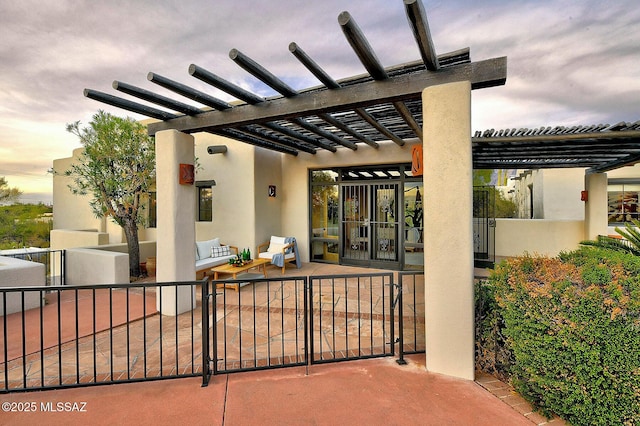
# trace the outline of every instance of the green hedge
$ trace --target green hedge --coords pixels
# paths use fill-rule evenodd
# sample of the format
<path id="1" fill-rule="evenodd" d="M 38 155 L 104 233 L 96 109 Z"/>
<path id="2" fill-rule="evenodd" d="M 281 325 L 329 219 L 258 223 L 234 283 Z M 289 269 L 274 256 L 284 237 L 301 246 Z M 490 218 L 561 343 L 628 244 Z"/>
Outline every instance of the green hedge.
<path id="1" fill-rule="evenodd" d="M 486 345 L 489 336 L 497 331 L 504 335 L 504 339 L 494 338 L 494 343 L 500 342 L 503 365 L 493 365 L 505 371 L 517 391 L 532 403 L 546 416 L 555 413 L 572 424 L 579 425 L 640 424 L 640 257 L 611 250 L 591 247 L 584 247 L 576 251 L 562 254 L 555 259 L 527 256 L 506 261 L 499 265 L 487 282 L 478 287 L 478 292 L 485 300 L 482 305 L 490 307 L 493 300 L 495 310 L 487 312 L 479 325 L 485 329 L 479 331 L 479 346 Z M 495 330 L 486 329 L 492 320 Z"/>

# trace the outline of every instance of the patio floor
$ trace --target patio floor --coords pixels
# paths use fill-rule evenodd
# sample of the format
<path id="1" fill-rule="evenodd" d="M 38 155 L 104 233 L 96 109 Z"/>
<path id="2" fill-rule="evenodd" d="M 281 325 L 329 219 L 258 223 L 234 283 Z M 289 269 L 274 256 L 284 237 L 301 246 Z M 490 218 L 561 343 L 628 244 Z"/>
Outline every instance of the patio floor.
<path id="1" fill-rule="evenodd" d="M 44 424 L 50 425 L 99 424 L 171 425 L 176 424 L 245 425 L 356 425 L 360 424 L 433 425 L 531 425 L 532 421 L 475 383 L 426 372 L 422 356 L 413 355 L 406 366 L 398 366 L 393 359 L 376 359 L 310 366 L 308 376 L 304 367 L 224 375 L 213 377 L 208 387 L 200 387 L 201 379 L 194 378 L 4 395 L 0 396 L 3 403 L 14 402 L 35 403 L 35 412 L 3 413 L 0 422 L 5 425 Z M 72 407 L 74 402 L 85 412 L 43 412 L 41 403 L 58 407 L 59 402 Z"/>
<path id="2" fill-rule="evenodd" d="M 333 364 L 214 376 L 207 388 L 200 388 L 201 378 L 195 378 L 2 395 L 1 402 L 34 402 L 35 412 L 3 413 L 1 424 L 62 424 L 67 423 L 118 424 L 134 422 L 138 424 L 174 424 L 179 421 L 200 424 L 460 424 L 543 424 L 547 421 L 536 413 L 511 389 L 490 376 L 480 375 L 475 383 L 426 372 L 423 355 L 408 356 L 409 366 L 399 366 L 390 358 L 344 362 Z M 318 264 L 304 264 L 302 269 L 288 268 L 286 276 L 361 273 L 373 273 L 375 270 Z M 84 408 L 87 412 L 43 412 L 45 408 L 56 407 L 58 402 L 71 403 L 61 408 Z M 269 268 L 269 277 L 281 277 L 279 269 Z"/>

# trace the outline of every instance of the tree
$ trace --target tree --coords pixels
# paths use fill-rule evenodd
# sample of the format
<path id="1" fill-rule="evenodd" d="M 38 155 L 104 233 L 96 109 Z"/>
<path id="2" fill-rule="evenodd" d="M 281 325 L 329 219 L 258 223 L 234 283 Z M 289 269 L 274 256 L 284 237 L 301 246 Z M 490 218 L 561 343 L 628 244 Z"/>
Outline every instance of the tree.
<path id="1" fill-rule="evenodd" d="M 68 186 L 74 194 L 92 196 L 90 203 L 92 211 L 98 218 L 111 217 L 113 221 L 123 228 L 128 246 L 130 276 L 136 277 L 140 274 L 139 265 L 140 260 L 138 232 L 138 226 L 144 222 L 145 216 L 141 214 L 144 209 L 143 201 L 155 179 L 155 145 L 153 139 L 149 137 L 145 127 L 131 118 L 117 117 L 100 110 L 93 117 L 88 127 L 80 129 L 80 121 L 67 125 L 67 131 L 78 136 L 84 149 L 78 162 L 63 173 L 73 179 L 73 184 Z"/>
<path id="2" fill-rule="evenodd" d="M 510 199 L 506 198 L 502 192 L 494 187 L 489 185 L 493 171 L 494 170 L 473 170 L 473 182 L 474 186 L 482 186 L 487 187 L 495 201 L 495 205 L 493 217 L 500 218 L 510 218 L 515 217 L 517 210 L 517 205 Z"/>
<path id="3" fill-rule="evenodd" d="M 6 181 L 5 177 L 0 177 L 0 204 L 4 203 L 8 203 L 17 201 L 22 194 L 22 193 L 19 189 L 14 187 L 12 188 L 8 186 L 8 182 Z"/>

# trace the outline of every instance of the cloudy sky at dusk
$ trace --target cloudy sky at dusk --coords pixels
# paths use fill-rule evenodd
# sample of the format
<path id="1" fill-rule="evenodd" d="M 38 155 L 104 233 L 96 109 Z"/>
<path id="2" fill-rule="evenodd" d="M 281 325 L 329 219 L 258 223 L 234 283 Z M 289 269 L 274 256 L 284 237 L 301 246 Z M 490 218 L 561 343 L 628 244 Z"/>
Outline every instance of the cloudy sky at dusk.
<path id="1" fill-rule="evenodd" d="M 219 0 L 137 0 L 121 1 L 55 0 L 0 0 L 0 175 L 25 192 L 24 202 L 51 201 L 51 176 L 46 173 L 55 158 L 69 157 L 73 149 L 80 146 L 76 138 L 65 130 L 65 124 L 79 120 L 86 124 L 99 108 L 122 116 L 128 113 L 83 97 L 83 89 L 89 88 L 128 98 L 110 87 L 115 79 L 177 99 L 181 98 L 147 81 L 146 76 L 151 71 L 227 100 L 232 99 L 188 75 L 188 67 L 192 62 L 265 97 L 275 94 L 236 65 L 227 54 L 235 47 L 299 90 L 319 83 L 288 51 L 288 43 L 295 41 L 336 80 L 365 72 L 339 28 L 337 18 L 341 11 L 349 10 L 385 67 L 421 58 L 408 25 L 402 0 L 325 0 L 319 3 L 300 0 L 257 1 Z M 603 1 L 587 0 L 478 1 L 464 0 L 435 1 L 423 0 L 438 55 L 469 46 L 473 61 L 508 56 L 508 76 L 506 86 L 473 91 L 472 129 L 502 128 L 630 122 L 640 120 L 640 10 L 636 0 Z"/>

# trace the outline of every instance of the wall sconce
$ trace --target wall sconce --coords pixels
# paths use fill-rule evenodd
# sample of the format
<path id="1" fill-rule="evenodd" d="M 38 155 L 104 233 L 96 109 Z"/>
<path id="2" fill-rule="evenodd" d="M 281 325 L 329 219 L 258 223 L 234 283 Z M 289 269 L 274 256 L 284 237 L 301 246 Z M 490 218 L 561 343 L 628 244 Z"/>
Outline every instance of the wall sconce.
<path id="1" fill-rule="evenodd" d="M 588 200 L 588 191 L 584 190 L 586 191 L 581 191 L 581 201 L 587 202 Z"/>
<path id="2" fill-rule="evenodd" d="M 276 186 L 274 185 L 269 185 L 268 188 L 268 196 L 271 197 L 276 197 Z"/>
<path id="3" fill-rule="evenodd" d="M 227 146 L 225 145 L 218 145 L 214 146 L 208 146 L 207 149 L 208 154 L 212 155 L 217 154 L 225 154 L 227 151 Z"/>

